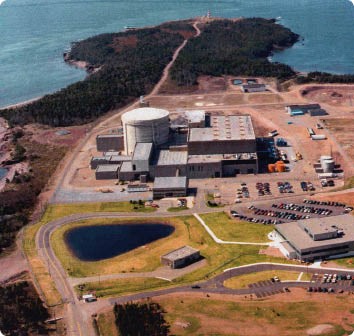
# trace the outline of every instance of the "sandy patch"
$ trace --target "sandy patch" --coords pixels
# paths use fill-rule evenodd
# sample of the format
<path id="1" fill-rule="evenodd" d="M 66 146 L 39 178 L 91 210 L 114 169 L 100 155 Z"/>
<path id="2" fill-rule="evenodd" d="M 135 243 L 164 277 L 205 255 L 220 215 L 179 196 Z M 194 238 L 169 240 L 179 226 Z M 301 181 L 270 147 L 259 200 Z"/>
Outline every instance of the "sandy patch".
<path id="1" fill-rule="evenodd" d="M 334 327 L 332 325 L 328 324 L 321 324 L 307 330 L 307 335 L 312 336 L 314 336 L 326 334 L 331 332 L 334 331 Z"/>

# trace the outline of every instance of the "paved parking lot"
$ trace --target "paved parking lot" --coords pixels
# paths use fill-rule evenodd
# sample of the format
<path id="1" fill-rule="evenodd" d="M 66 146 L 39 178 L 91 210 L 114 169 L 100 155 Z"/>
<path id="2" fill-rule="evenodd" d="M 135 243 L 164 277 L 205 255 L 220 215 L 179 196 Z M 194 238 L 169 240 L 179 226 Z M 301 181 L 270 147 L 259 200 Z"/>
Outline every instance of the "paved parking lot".
<path id="1" fill-rule="evenodd" d="M 265 224 L 280 224 L 286 222 L 294 221 L 312 218 L 321 218 L 331 216 L 336 216 L 348 212 L 348 209 L 345 204 L 332 202 L 322 202 L 309 200 L 301 198 L 297 198 L 288 202 L 275 202 L 273 201 L 265 202 L 259 205 L 241 206 L 231 212 L 232 216 L 238 219 L 245 220 L 251 222 Z"/>

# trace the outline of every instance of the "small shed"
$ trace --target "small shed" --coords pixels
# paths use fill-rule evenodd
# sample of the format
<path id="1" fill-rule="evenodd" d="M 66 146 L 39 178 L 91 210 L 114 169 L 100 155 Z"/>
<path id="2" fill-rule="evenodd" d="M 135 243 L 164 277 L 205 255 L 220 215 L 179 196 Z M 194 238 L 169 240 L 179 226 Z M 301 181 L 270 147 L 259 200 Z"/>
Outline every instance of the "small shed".
<path id="1" fill-rule="evenodd" d="M 180 268 L 182 268 L 199 260 L 200 258 L 200 251 L 189 246 L 184 246 L 180 248 L 179 248 L 168 253 L 162 256 L 161 257 L 161 261 L 163 265 L 165 265 L 169 266 L 173 269 Z"/>

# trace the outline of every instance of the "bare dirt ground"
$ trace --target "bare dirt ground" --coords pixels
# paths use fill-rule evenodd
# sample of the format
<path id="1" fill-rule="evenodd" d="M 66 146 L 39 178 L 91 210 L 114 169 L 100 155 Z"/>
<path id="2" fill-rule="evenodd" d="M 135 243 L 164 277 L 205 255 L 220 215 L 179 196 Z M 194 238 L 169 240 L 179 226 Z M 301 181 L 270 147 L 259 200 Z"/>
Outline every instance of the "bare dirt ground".
<path id="1" fill-rule="evenodd" d="M 353 103 L 354 99 L 354 89 L 352 85 L 324 85 L 326 86 L 319 85 L 314 86 L 309 86 L 305 88 L 302 92 L 303 97 L 309 100 L 327 104 L 337 107 L 349 107 L 354 109 Z"/>
<path id="2" fill-rule="evenodd" d="M 24 271 L 28 271 L 29 270 L 26 259 L 25 258 L 22 254 L 21 249 L 17 248 L 15 248 L 17 249 L 7 255 L 1 257 L 1 262 L 0 283 Z"/>
<path id="3" fill-rule="evenodd" d="M 329 332 L 347 330 L 348 334 L 353 330 L 354 316 L 352 312 L 352 306 L 354 302 L 353 295 L 344 294 L 338 295 L 333 295 L 326 293 L 307 293 L 302 289 L 293 288 L 290 293 L 273 295 L 262 299 L 257 299 L 249 295 L 245 296 L 192 293 L 182 293 L 165 295 L 153 299 L 161 305 L 166 313 L 165 317 L 171 326 L 171 333 L 175 335 L 225 335 L 264 336 L 285 335 L 289 336 L 314 335 L 329 335 Z M 113 312 L 105 310 L 105 318 L 111 319 Z"/>

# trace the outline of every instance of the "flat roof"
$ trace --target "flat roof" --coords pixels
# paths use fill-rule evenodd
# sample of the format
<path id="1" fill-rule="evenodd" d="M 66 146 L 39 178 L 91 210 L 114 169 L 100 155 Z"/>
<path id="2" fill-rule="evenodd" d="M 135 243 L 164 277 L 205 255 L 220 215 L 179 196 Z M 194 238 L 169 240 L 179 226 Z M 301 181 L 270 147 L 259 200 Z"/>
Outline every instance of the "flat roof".
<path id="1" fill-rule="evenodd" d="M 217 162 L 231 160 L 249 160 L 253 159 L 253 160 L 257 159 L 257 154 L 256 152 L 250 152 L 252 153 L 247 153 L 225 154 L 215 154 L 193 155 L 189 155 L 188 158 L 188 163 L 194 163 L 213 162 Z"/>
<path id="2" fill-rule="evenodd" d="M 230 140 L 255 140 L 255 135 L 252 122 L 251 117 L 247 115 L 232 115 L 230 116 L 211 116 L 211 127 L 203 128 L 191 128 L 189 131 L 189 142 L 211 141 Z"/>
<path id="3" fill-rule="evenodd" d="M 259 88 L 264 87 L 267 85 L 260 83 L 250 83 L 246 84 L 243 84 L 242 87 L 247 88 Z M 247 81 L 251 81 L 253 80 L 249 80 Z"/>
<path id="4" fill-rule="evenodd" d="M 100 165 L 96 168 L 96 172 L 117 172 L 119 170 L 120 164 L 106 164 L 104 165 Z"/>
<path id="5" fill-rule="evenodd" d="M 205 120 L 205 111 L 203 110 L 188 110 L 190 111 L 185 111 L 185 116 L 189 122 L 194 123 L 200 122 L 204 120 Z"/>
<path id="6" fill-rule="evenodd" d="M 156 177 L 154 181 L 153 189 L 177 189 L 186 188 L 187 186 L 187 177 L 183 176 L 176 176 L 174 177 Z"/>
<path id="7" fill-rule="evenodd" d="M 169 165 L 183 165 L 187 164 L 188 155 L 188 151 L 176 151 L 164 150 L 160 150 L 158 154 L 158 157 L 156 165 L 158 166 Z"/>
<path id="8" fill-rule="evenodd" d="M 322 223 L 322 229 L 327 225 L 335 225 L 340 230 L 345 233 L 340 237 L 314 241 L 297 222 L 278 224 L 275 227 L 278 232 L 287 240 L 299 250 L 303 250 L 330 245 L 341 244 L 354 241 L 354 216 L 347 214 L 343 215 L 321 218 L 316 218 L 299 221 L 300 222 L 306 222 L 305 227 L 313 227 L 314 229 L 318 228 L 320 220 Z"/>
<path id="9" fill-rule="evenodd" d="M 110 156 L 105 156 L 111 161 L 117 161 L 122 162 L 127 161 L 131 161 L 132 158 L 129 156 L 117 155 L 114 155 Z"/>
<path id="10" fill-rule="evenodd" d="M 115 138 L 119 137 L 119 138 L 123 137 L 123 134 L 111 133 L 113 134 L 107 134 L 97 135 L 97 138 Z"/>
<path id="11" fill-rule="evenodd" d="M 199 252 L 200 251 L 196 249 L 189 246 L 184 246 L 180 248 L 179 248 L 168 253 L 162 256 L 162 258 L 166 258 L 173 261 L 179 260 L 179 259 L 187 257 L 197 252 Z"/>
<path id="12" fill-rule="evenodd" d="M 131 161 L 123 161 L 121 165 L 120 172 L 124 173 L 124 172 L 128 173 L 126 172 L 134 172 L 138 173 L 145 172 L 145 170 L 140 170 L 137 166 L 135 170 L 133 170 L 132 163 Z"/>
<path id="13" fill-rule="evenodd" d="M 318 104 L 298 104 L 294 105 L 288 105 L 287 107 L 291 109 L 306 109 L 304 110 L 313 109 L 319 109 L 322 107 Z"/>
<path id="14" fill-rule="evenodd" d="M 153 146 L 153 143 L 136 143 L 136 144 L 133 155 L 132 160 L 149 160 L 149 158 L 150 158 Z"/>

